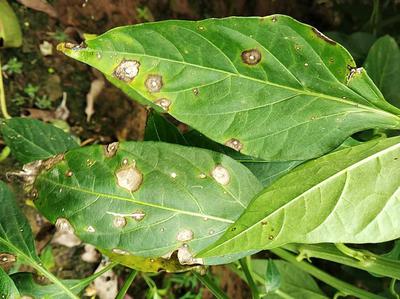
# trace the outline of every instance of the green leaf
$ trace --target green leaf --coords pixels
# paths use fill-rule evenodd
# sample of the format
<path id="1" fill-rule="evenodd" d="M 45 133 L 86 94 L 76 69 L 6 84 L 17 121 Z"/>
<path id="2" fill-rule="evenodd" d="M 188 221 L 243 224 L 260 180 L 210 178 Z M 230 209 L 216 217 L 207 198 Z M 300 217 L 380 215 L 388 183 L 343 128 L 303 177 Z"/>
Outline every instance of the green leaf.
<path id="1" fill-rule="evenodd" d="M 385 36 L 378 39 L 373 45 L 368 54 L 368 56 L 365 62 L 365 68 L 372 79 L 388 100 L 394 105 L 400 108 L 400 50 L 396 41 L 391 36 Z"/>
<path id="2" fill-rule="evenodd" d="M 73 148 L 80 147 L 73 139 L 72 136 L 66 133 L 60 129 L 53 126 L 34 119 L 24 118 L 13 118 L 8 120 L 3 121 L 0 128 L 5 142 L 10 148 L 15 157 L 22 163 L 28 163 L 33 161 L 45 159 Z"/>
<path id="3" fill-rule="evenodd" d="M 279 288 L 263 297 L 267 299 L 290 298 L 297 298 L 318 299 L 327 298 L 319 288 L 316 282 L 310 275 L 287 262 L 280 260 L 274 260 L 273 263 L 280 276 L 280 283 Z M 271 260 L 261 260 L 254 259 L 252 262 L 252 269 L 256 279 L 263 287 L 267 282 L 265 278 L 265 274 L 271 264 Z"/>
<path id="4" fill-rule="evenodd" d="M 244 250 L 274 248 L 286 243 L 376 243 L 396 239 L 400 234 L 400 207 L 398 203 L 400 174 L 400 137 L 391 138 L 371 141 L 357 146 L 344 149 L 306 163 L 298 167 L 268 187 L 255 198 L 234 225 L 229 228 L 222 238 L 198 256 L 211 256 L 232 253 Z"/>
<path id="5" fill-rule="evenodd" d="M 141 102 L 157 104 L 178 120 L 189 125 L 213 140 L 239 150 L 244 154 L 268 160 L 305 160 L 319 156 L 334 149 L 353 133 L 370 128 L 400 129 L 400 110 L 388 104 L 363 69 L 357 69 L 353 58 L 343 47 L 323 35 L 314 28 L 282 15 L 267 17 L 211 19 L 201 21 L 168 21 L 142 24 L 116 28 L 81 45 L 62 44 L 57 48 L 67 55 L 95 67 L 108 76 L 120 81 L 118 86 Z"/>
<path id="6" fill-rule="evenodd" d="M 4 270 L 0 267 L 0 298 L 5 299 L 16 299 L 20 298 L 20 294 L 14 283 Z"/>
<path id="7" fill-rule="evenodd" d="M 0 218 L 0 254 L 7 255 L 7 259 L 19 260 L 19 261 L 32 267 L 44 275 L 50 280 L 57 285 L 58 290 L 70 298 L 76 298 L 62 283 L 42 266 L 40 260 L 35 251 L 34 241 L 31 229 L 27 220 L 19 209 L 15 200 L 14 196 L 4 182 L 0 181 L 0 215 L 3 215 Z"/>
<path id="8" fill-rule="evenodd" d="M 71 150 L 51 165 L 47 164 L 46 169 L 38 176 L 34 185 L 39 195 L 35 202 L 36 207 L 52 222 L 71 224 L 77 235 L 85 242 L 90 243 L 103 250 L 107 250 L 124 256 L 130 254 L 136 256 L 156 258 L 171 254 L 178 249 L 178 259 L 189 264 L 203 261 L 193 260 L 192 255 L 214 242 L 237 218 L 255 195 L 261 190 L 261 185 L 248 169 L 227 156 L 206 150 L 158 142 L 126 142 L 105 146 L 93 146 Z"/>
<path id="9" fill-rule="evenodd" d="M 363 62 L 367 56 L 369 50 L 377 38 L 372 33 L 362 32 L 356 32 L 351 34 L 347 34 L 340 32 L 326 32 L 326 34 L 332 39 L 336 41 L 342 45 L 347 49 L 357 62 Z"/>
<path id="10" fill-rule="evenodd" d="M 28 222 L 25 217 L 19 209 L 15 200 L 14 196 L 4 182 L 0 181 L 0 215 L 3 215 L 0 218 L 0 253 L 4 253 L 12 255 L 16 258 L 21 259 L 24 263 L 33 264 L 39 264 L 40 260 L 36 253 L 31 229 Z"/>
<path id="11" fill-rule="evenodd" d="M 0 9 L 1 13 L 0 24 L 0 48 L 5 47 L 5 48 L 10 47 L 20 47 L 22 43 L 22 36 L 21 29 L 19 25 L 18 20 L 13 10 L 6 0 L 0 0 Z"/>
<path id="12" fill-rule="evenodd" d="M 265 289 L 267 293 L 273 292 L 280 288 L 281 282 L 281 276 L 279 270 L 276 265 L 274 261 L 275 260 L 269 259 L 268 262 L 266 269 L 265 278 Z"/>
<path id="13" fill-rule="evenodd" d="M 32 273 L 24 273 L 22 272 L 11 275 L 11 277 L 20 292 L 22 296 L 30 296 L 36 299 L 43 298 L 47 299 L 52 298 L 65 299 L 69 297 L 62 293 L 57 286 L 53 284 L 47 285 L 41 285 L 35 282 Z M 80 282 L 77 280 L 64 280 L 63 282 L 67 287 L 71 289 Z M 72 291 L 77 294 L 84 289 L 85 285 L 80 285 L 79 288 L 76 288 Z"/>
<path id="14" fill-rule="evenodd" d="M 147 120 L 144 138 L 144 140 L 149 141 L 159 141 L 171 143 L 184 145 L 188 145 L 188 144 L 181 132 L 170 122 L 157 112 L 152 111 L 149 115 Z"/>

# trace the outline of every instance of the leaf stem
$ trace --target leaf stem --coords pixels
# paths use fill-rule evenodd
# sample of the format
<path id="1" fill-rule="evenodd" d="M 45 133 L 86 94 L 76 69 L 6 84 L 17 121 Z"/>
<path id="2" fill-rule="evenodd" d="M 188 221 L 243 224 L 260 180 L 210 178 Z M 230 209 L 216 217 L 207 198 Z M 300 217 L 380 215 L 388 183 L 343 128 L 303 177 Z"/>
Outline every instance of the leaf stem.
<path id="1" fill-rule="evenodd" d="M 67 296 L 73 299 L 79 299 L 76 295 L 72 293 L 70 289 L 65 286 L 60 280 L 44 267 L 36 263 L 32 260 L 31 265 L 34 268 L 40 273 L 50 280 L 50 281 L 56 285 L 61 289 L 62 289 Z"/>
<path id="2" fill-rule="evenodd" d="M 352 285 L 342 281 L 332 276 L 304 261 L 298 261 L 294 255 L 283 249 L 280 248 L 270 249 L 271 252 L 311 275 L 325 283 L 337 289 L 345 295 L 351 295 L 357 298 L 366 299 L 382 299 L 385 298 L 380 296 L 358 288 Z"/>
<path id="3" fill-rule="evenodd" d="M 0 103 L 1 111 L 4 117 L 4 118 L 9 119 L 11 118 L 7 111 L 7 107 L 5 98 L 5 94 L 3 80 L 2 74 L 1 59 L 0 60 Z"/>
<path id="4" fill-rule="evenodd" d="M 198 272 L 192 271 L 193 275 L 204 285 L 206 286 L 217 299 L 229 299 L 227 295 L 218 287 L 210 277 L 208 274 L 204 275 L 199 274 Z"/>
<path id="5" fill-rule="evenodd" d="M 297 259 L 299 261 L 303 259 L 315 258 L 322 259 L 342 264 L 383 276 L 400 279 L 400 261 L 377 255 L 367 251 L 358 251 L 357 255 L 358 257 L 362 256 L 362 260 L 355 259 L 353 254 L 355 250 L 346 247 L 345 252 L 337 248 L 339 247 L 329 244 L 291 244 L 283 246 L 283 248 L 298 254 Z M 342 249 L 344 247 L 338 246 Z"/>
<path id="6" fill-rule="evenodd" d="M 129 275 L 127 279 L 125 280 L 124 284 L 118 293 L 116 299 L 123 299 L 128 290 L 135 278 L 138 272 L 139 271 L 133 270 L 132 270 Z"/>
<path id="7" fill-rule="evenodd" d="M 398 293 L 397 293 L 395 288 L 397 280 L 394 277 L 391 281 L 389 291 L 390 289 L 390 292 L 393 296 L 395 299 L 400 299 L 400 297 Z"/>
<path id="8" fill-rule="evenodd" d="M 243 258 L 239 260 L 239 262 L 241 267 L 251 291 L 253 299 L 258 299 L 260 298 L 257 286 L 256 285 L 249 269 L 248 262 L 246 258 Z"/>

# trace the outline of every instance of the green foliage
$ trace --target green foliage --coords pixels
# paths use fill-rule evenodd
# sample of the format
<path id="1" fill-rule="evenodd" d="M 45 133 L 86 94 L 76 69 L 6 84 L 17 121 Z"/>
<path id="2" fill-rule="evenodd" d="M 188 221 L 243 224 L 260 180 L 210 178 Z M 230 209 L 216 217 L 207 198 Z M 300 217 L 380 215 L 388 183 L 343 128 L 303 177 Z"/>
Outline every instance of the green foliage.
<path id="1" fill-rule="evenodd" d="M 33 119 L 17 118 L 2 120 L 0 128 L 6 146 L 2 159 L 7 158 L 8 148 L 18 161 L 24 164 L 23 171 L 13 173 L 24 177 L 26 190 L 34 200 L 35 207 L 51 222 L 76 234 L 83 242 L 92 244 L 114 262 L 133 269 L 117 297 L 123 299 L 138 272 L 193 272 L 174 277 L 161 290 L 153 279 L 156 274 L 139 274 L 149 287 L 147 298 L 169 297 L 170 282 L 178 283 L 187 288 L 198 288 L 198 280 L 218 298 L 227 298 L 214 277 L 198 274 L 207 271 L 206 266 L 235 262 L 240 265 L 239 276 L 248 283 L 253 298 L 327 298 L 313 278 L 329 285 L 325 293 L 363 298 L 383 298 L 323 272 L 304 259 L 320 259 L 366 271 L 372 279 L 389 278 L 393 281 L 384 291 L 396 297 L 395 283 L 400 277 L 399 243 L 400 225 L 399 183 L 400 179 L 400 92 L 399 87 L 400 51 L 394 39 L 387 36 L 375 40 L 375 36 L 360 32 L 352 35 L 330 34 L 348 46 L 357 61 L 364 61 L 365 69 L 359 68 L 347 50 L 314 28 L 282 15 L 266 17 L 212 19 L 200 21 L 164 21 L 116 28 L 99 36 L 89 35 L 82 45 L 61 44 L 58 48 L 66 54 L 101 70 L 109 80 L 134 99 L 154 109 L 150 110 L 143 142 L 115 142 L 108 145 L 79 146 L 70 135 L 60 129 Z M 41 298 L 76 298 L 88 284 L 115 264 L 85 279 L 59 281 L 48 269 L 55 265 L 50 246 L 46 247 L 38 258 L 32 232 L 10 189 L 0 180 L 0 266 L 15 262 L 27 265 L 51 281 L 47 286 L 36 284 L 33 273 L 15 273 L 10 276 L 0 267 L 0 289 L 8 299 L 26 296 Z M 343 243 L 381 243 L 397 239 L 391 252 L 381 255 Z M 41 110 L 52 106 L 47 96 L 38 97 L 39 87 L 28 84 L 23 91 Z M 248 256 L 264 249 L 282 259 L 253 260 Z M 11 59 L 6 66 L 7 73 L 20 73 L 22 65 Z M 380 14 L 375 1 L 374 11 L 368 26 L 376 27 Z M 151 12 L 139 9 L 140 18 L 151 20 Z M 200 298 L 199 294 L 188 292 L 181 298 Z M 175 120 L 158 112 L 168 112 Z M 190 127 L 177 126 L 179 120 Z"/>
<path id="2" fill-rule="evenodd" d="M 0 38 L 1 42 L 0 47 L 20 47 L 22 43 L 22 35 L 20 27 L 16 16 L 10 5 L 8 4 L 7 0 L 0 0 L 0 9 L 1 13 L 0 24 Z"/>
<path id="3" fill-rule="evenodd" d="M 216 240 L 225 230 L 242 212 L 252 198 L 261 188 L 255 177 L 243 166 L 226 156 L 211 151 L 157 142 L 126 142 L 107 146 L 93 146 L 71 150 L 61 159 L 57 159 L 47 167 L 50 171 L 43 171 L 36 179 L 34 187 L 39 192 L 35 204 L 45 217 L 54 223 L 59 219 L 67 219 L 81 239 L 98 247 L 124 256 L 128 254 L 155 258 L 170 254 L 178 249 L 178 258 L 182 261 L 186 258 L 189 265 L 196 262 L 192 256 Z M 63 209 L 54 209 L 55 204 L 62 205 Z"/>
<path id="4" fill-rule="evenodd" d="M 280 260 L 262 260 L 256 259 L 252 261 L 252 266 L 253 272 L 258 283 L 262 286 L 260 289 L 267 287 L 267 293 L 263 298 L 273 299 L 278 298 L 296 298 L 319 299 L 327 298 L 319 288 L 316 282 L 310 275 L 287 262 Z M 271 290 L 271 281 L 274 287 Z"/>
<path id="5" fill-rule="evenodd" d="M 23 62 L 19 61 L 18 58 L 14 57 L 8 60 L 8 62 L 4 65 L 2 66 L 2 70 L 11 75 L 12 74 L 21 74 L 22 72 Z"/>
<path id="6" fill-rule="evenodd" d="M 376 41 L 371 48 L 368 54 L 368 56 L 365 62 L 365 67 L 369 74 L 384 96 L 394 105 L 400 108 L 400 51 L 399 47 L 394 39 L 388 36 L 384 36 Z"/>
<path id="7" fill-rule="evenodd" d="M 9 299 L 16 299 L 20 298 L 20 294 L 13 281 L 4 271 L 0 266 L 0 298 Z"/>
<path id="8" fill-rule="evenodd" d="M 213 140 L 239 150 L 245 154 L 274 161 L 304 160 L 320 156 L 338 146 L 353 133 L 370 128 L 400 129 L 400 110 L 388 104 L 364 70 L 356 67 L 354 60 L 344 48 L 315 29 L 285 16 L 275 15 L 268 17 L 212 19 L 197 22 L 183 21 L 169 21 L 136 25 L 117 28 L 86 42 L 84 46 L 61 44 L 59 50 L 102 71 L 114 83 L 129 95 L 143 103 L 159 106 L 177 119 L 191 126 Z"/>
<path id="9" fill-rule="evenodd" d="M 37 120 L 25 118 L 12 118 L 1 123 L 0 128 L 2 134 L 5 142 L 10 148 L 15 157 L 22 163 L 28 163 L 33 161 L 45 159 L 68 150 L 79 146 L 70 135 L 66 134 L 64 131 L 49 124 L 46 124 Z"/>
<path id="10" fill-rule="evenodd" d="M 220 240 L 200 256 L 213 256 L 255 249 L 275 248 L 287 243 L 319 243 L 323 242 L 338 243 L 376 243 L 396 239 L 400 234 L 398 195 L 400 176 L 400 137 L 372 141 L 338 151 L 306 163 L 298 167 L 268 187 L 252 201 L 240 218 L 231 226 Z"/>

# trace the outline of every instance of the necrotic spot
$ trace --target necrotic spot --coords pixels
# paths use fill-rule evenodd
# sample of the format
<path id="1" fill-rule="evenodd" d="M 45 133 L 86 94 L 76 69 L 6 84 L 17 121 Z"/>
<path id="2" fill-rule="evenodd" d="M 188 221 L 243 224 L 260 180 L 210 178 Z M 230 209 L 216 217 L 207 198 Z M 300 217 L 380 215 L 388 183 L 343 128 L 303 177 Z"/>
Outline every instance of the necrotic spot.
<path id="1" fill-rule="evenodd" d="M 115 69 L 113 73 L 113 77 L 114 76 L 120 80 L 126 82 L 131 82 L 137 75 L 139 71 L 140 64 L 138 61 L 134 60 L 123 60 Z"/>
<path id="2" fill-rule="evenodd" d="M 145 85 L 149 92 L 153 93 L 156 92 L 160 91 L 163 85 L 162 77 L 159 75 L 149 75 L 146 80 L 145 83 Z"/>
<path id="3" fill-rule="evenodd" d="M 242 52 L 241 57 L 243 62 L 249 65 L 254 65 L 260 62 L 261 58 L 261 53 L 256 49 L 251 49 Z"/>
<path id="4" fill-rule="evenodd" d="M 213 170 L 211 174 L 215 181 L 222 185 L 226 185 L 228 184 L 230 180 L 230 176 L 228 170 L 221 165 L 217 165 Z"/>
<path id="5" fill-rule="evenodd" d="M 159 99 L 154 102 L 157 106 L 161 107 L 164 111 L 168 111 L 171 104 L 171 102 L 169 100 L 165 98 L 160 98 L 162 99 Z"/>
<path id="6" fill-rule="evenodd" d="M 243 146 L 239 140 L 233 138 L 229 140 L 224 144 L 227 146 L 237 151 L 240 151 L 243 147 Z"/>
<path id="7" fill-rule="evenodd" d="M 325 35 L 315 28 L 312 28 L 313 31 L 317 36 L 318 37 L 330 44 L 332 45 L 336 45 L 336 42 L 331 39 Z"/>
<path id="8" fill-rule="evenodd" d="M 117 182 L 119 186 L 132 192 L 138 190 L 142 182 L 142 175 L 140 171 L 134 166 L 136 165 L 130 165 L 130 166 L 119 169 L 116 173 Z"/>

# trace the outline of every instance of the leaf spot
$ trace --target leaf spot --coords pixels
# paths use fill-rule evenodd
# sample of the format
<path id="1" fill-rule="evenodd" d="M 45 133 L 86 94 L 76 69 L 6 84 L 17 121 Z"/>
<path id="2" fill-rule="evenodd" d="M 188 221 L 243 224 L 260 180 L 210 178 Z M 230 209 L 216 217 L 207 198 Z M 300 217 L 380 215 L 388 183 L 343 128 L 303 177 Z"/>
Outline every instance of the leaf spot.
<path id="1" fill-rule="evenodd" d="M 194 95 L 197 96 L 199 93 L 199 89 L 197 88 L 195 88 L 192 90 Z"/>
<path id="2" fill-rule="evenodd" d="M 119 216 L 115 216 L 113 220 L 113 223 L 114 227 L 121 228 L 125 226 L 126 226 L 127 223 L 125 217 Z"/>
<path id="3" fill-rule="evenodd" d="M 176 237 L 177 241 L 181 242 L 185 242 L 189 241 L 193 239 L 194 235 L 193 231 L 192 231 L 188 229 L 184 229 L 180 231 L 179 231 Z"/>
<path id="4" fill-rule="evenodd" d="M 261 53 L 256 49 L 251 49 L 249 50 L 243 51 L 241 55 L 242 61 L 246 64 L 250 65 L 254 65 L 260 62 L 261 58 Z"/>
<path id="5" fill-rule="evenodd" d="M 242 150 L 243 146 L 241 142 L 238 140 L 233 138 L 231 139 L 226 142 L 225 141 L 225 145 L 237 151 L 238 151 Z"/>
<path id="6" fill-rule="evenodd" d="M 178 253 L 177 254 L 178 260 L 181 265 L 187 265 L 200 264 L 204 264 L 203 259 L 199 258 L 194 258 L 188 247 L 183 246 L 178 249 Z"/>
<path id="7" fill-rule="evenodd" d="M 116 153 L 118 149 L 119 144 L 118 142 L 114 142 L 114 143 L 109 144 L 104 147 L 105 152 L 105 156 L 109 158 L 114 156 Z"/>
<path id="8" fill-rule="evenodd" d="M 68 220 L 64 218 L 58 218 L 56 221 L 55 225 L 58 231 L 68 232 L 70 233 L 74 233 L 74 230 L 72 226 Z"/>
<path id="9" fill-rule="evenodd" d="M 137 169 L 136 169 L 135 165 L 130 165 L 130 166 L 122 168 L 116 172 L 117 182 L 119 186 L 129 191 L 133 192 L 139 189 L 139 188 L 142 183 L 142 178 L 143 180 L 142 173 Z"/>
<path id="10" fill-rule="evenodd" d="M 225 168 L 221 165 L 217 165 L 213 170 L 211 174 L 214 179 L 220 184 L 222 185 L 226 185 L 228 184 L 230 180 L 230 176 L 229 173 L 226 168 Z"/>
<path id="11" fill-rule="evenodd" d="M 173 172 L 170 174 L 171 178 L 175 179 L 177 176 L 178 175 L 174 172 Z"/>
<path id="12" fill-rule="evenodd" d="M 157 100 L 156 99 L 155 104 L 160 107 L 165 111 L 168 111 L 171 104 L 171 103 L 168 99 L 164 98 L 162 98 Z"/>
<path id="13" fill-rule="evenodd" d="M 163 85 L 162 77 L 159 75 L 149 75 L 146 80 L 145 83 L 145 85 L 149 92 L 153 93 L 155 92 L 159 92 L 161 89 Z"/>
<path id="14" fill-rule="evenodd" d="M 199 173 L 199 178 L 202 179 L 203 179 L 207 177 L 205 173 L 201 173 L 200 175 Z"/>
<path id="15" fill-rule="evenodd" d="M 112 252 L 116 254 L 123 255 L 128 255 L 130 254 L 126 251 L 121 249 L 115 248 L 111 250 L 113 251 Z"/>
<path id="16" fill-rule="evenodd" d="M 114 76 L 120 80 L 128 83 L 130 82 L 138 75 L 139 71 L 140 64 L 138 61 L 134 60 L 122 60 L 120 64 L 116 67 L 113 73 L 113 77 Z"/>
<path id="17" fill-rule="evenodd" d="M 88 226 L 86 230 L 88 233 L 94 233 L 96 231 L 94 227 L 92 226 Z"/>
<path id="18" fill-rule="evenodd" d="M 139 221 L 143 220 L 146 214 L 142 211 L 137 211 L 133 213 L 132 212 L 131 216 L 134 220 Z"/>
<path id="19" fill-rule="evenodd" d="M 273 235 L 269 235 L 268 239 L 270 240 L 274 240 L 274 236 Z"/>
<path id="20" fill-rule="evenodd" d="M 336 42 L 328 37 L 322 33 L 317 29 L 313 27 L 312 30 L 317 36 L 318 37 L 330 44 L 332 45 L 336 45 Z"/>
<path id="21" fill-rule="evenodd" d="M 65 174 L 66 177 L 72 177 L 73 176 L 73 172 L 70 170 L 68 170 Z"/>
<path id="22" fill-rule="evenodd" d="M 352 67 L 351 66 L 350 71 L 347 77 L 347 83 L 356 76 L 361 74 L 362 73 L 364 69 L 362 67 L 356 68 L 357 67 Z"/>
<path id="23" fill-rule="evenodd" d="M 3 253 L 1 254 L 0 255 L 0 264 L 3 263 L 12 263 L 16 261 L 16 257 L 13 255 L 7 253 Z"/>

